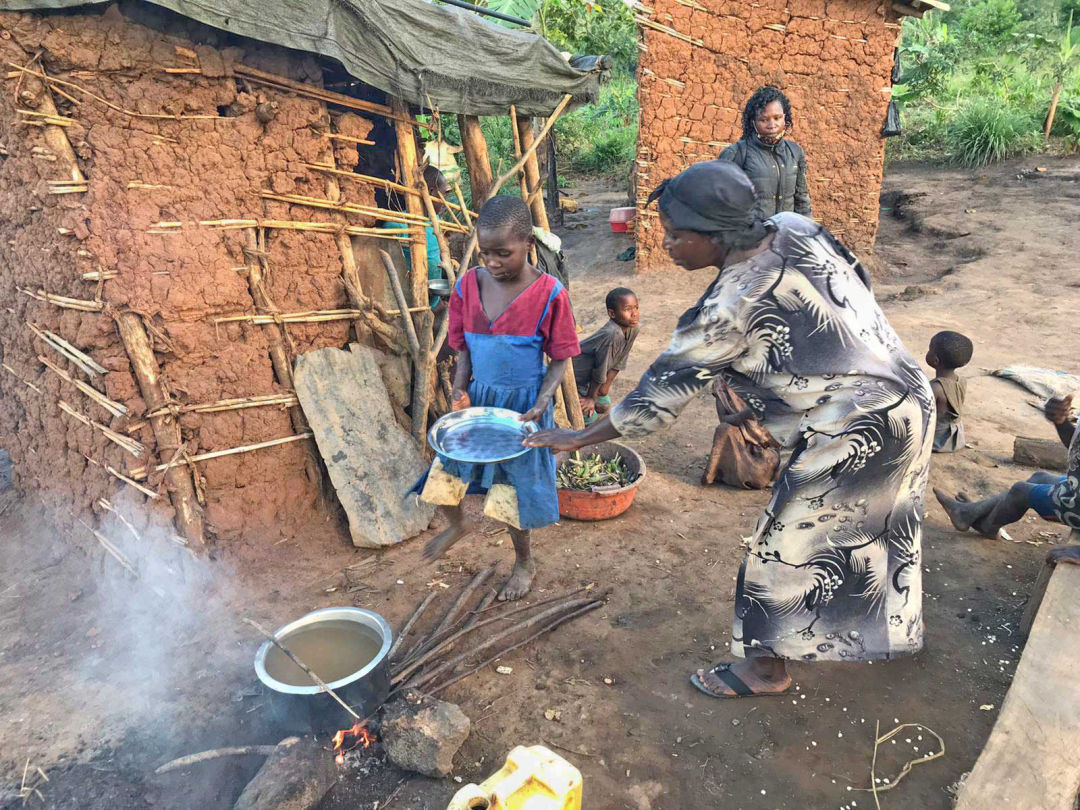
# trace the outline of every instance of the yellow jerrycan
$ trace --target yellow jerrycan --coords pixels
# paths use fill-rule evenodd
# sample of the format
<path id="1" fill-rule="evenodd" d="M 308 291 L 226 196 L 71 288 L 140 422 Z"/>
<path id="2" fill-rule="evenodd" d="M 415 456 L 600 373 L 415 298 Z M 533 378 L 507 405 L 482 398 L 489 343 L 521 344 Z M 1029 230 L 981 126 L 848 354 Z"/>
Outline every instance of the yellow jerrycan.
<path id="1" fill-rule="evenodd" d="M 518 746 L 508 754 L 505 765 L 481 784 L 466 785 L 457 792 L 446 810 L 581 810 L 582 792 L 582 778 L 579 770 L 560 756 L 541 745 L 527 747 Z"/>

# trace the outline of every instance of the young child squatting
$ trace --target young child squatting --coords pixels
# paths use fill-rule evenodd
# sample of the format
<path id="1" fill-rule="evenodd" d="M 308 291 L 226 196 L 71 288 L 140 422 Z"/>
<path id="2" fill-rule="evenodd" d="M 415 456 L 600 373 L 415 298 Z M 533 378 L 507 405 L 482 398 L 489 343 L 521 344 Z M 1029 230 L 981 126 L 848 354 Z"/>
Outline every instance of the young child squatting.
<path id="1" fill-rule="evenodd" d="M 583 414 L 588 424 L 608 411 L 611 405 L 610 389 L 619 372 L 625 369 L 627 359 L 638 333 L 640 315 L 638 299 L 633 291 L 627 288 L 620 287 L 611 290 L 607 295 L 605 304 L 610 321 L 581 343 L 581 354 L 574 358 L 573 363 Z"/>
<path id="2" fill-rule="evenodd" d="M 453 410 L 482 406 L 506 408 L 523 414 L 522 419 L 536 421 L 542 429 L 554 427 L 552 399 L 563 377 L 567 361 L 580 351 L 570 300 L 561 283 L 528 262 L 534 239 L 529 209 L 521 199 L 497 196 L 482 206 L 477 219 L 478 243 L 484 266 L 472 268 L 456 283 L 450 299 L 448 343 L 458 352 L 452 395 Z M 536 569 L 531 553 L 530 530 L 556 523 L 559 518 L 554 456 L 548 448 L 536 448 L 510 461 L 490 464 L 463 464 L 440 455 L 417 487 L 422 500 L 439 506 L 451 525 L 425 546 L 424 557 L 436 560 L 468 532 L 460 502 L 466 494 L 485 494 L 484 514 L 507 525 L 516 553 L 515 565 L 498 598 L 517 601 L 529 591 Z M 553 361 L 545 369 L 544 353 Z"/>

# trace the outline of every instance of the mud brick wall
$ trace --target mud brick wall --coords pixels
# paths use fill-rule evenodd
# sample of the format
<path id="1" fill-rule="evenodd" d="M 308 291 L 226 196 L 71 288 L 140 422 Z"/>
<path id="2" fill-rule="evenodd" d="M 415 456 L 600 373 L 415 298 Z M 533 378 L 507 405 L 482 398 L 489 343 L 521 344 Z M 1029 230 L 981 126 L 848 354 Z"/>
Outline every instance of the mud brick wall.
<path id="1" fill-rule="evenodd" d="M 878 222 L 878 200 L 884 160 L 884 140 L 880 135 L 888 107 L 893 54 L 900 26 L 890 4 L 865 0 L 760 0 L 752 3 L 726 0 L 654 0 L 645 19 L 695 40 L 689 43 L 668 32 L 643 25 L 639 66 L 640 133 L 635 185 L 639 213 L 637 233 L 637 267 L 644 271 L 671 267 L 661 246 L 662 232 L 654 207 L 646 212 L 644 203 L 651 188 L 695 162 L 716 158 L 721 150 L 741 136 L 741 110 L 746 100 L 761 85 L 772 84 L 782 89 L 792 101 L 794 126 L 789 135 L 805 149 L 808 161 L 808 179 L 814 215 L 856 251 L 871 251 Z"/>
<path id="2" fill-rule="evenodd" d="M 54 94 L 59 113 L 75 120 L 65 130 L 88 180 L 86 193 L 51 195 L 48 181 L 64 177 L 63 167 L 46 145 L 43 128 L 17 124 L 17 108 L 39 104 L 40 83 L 9 78 L 0 91 L 0 338 L 0 444 L 11 453 L 20 486 L 32 488 L 72 527 L 78 517 L 93 523 L 98 498 L 146 501 L 131 515 L 138 524 L 156 518 L 166 526 L 173 516 L 167 496 L 150 501 L 103 470 L 103 463 L 122 471 L 159 461 L 149 427 L 132 434 L 150 449 L 149 459 L 139 460 L 58 408 L 58 399 L 122 434 L 146 409 L 111 313 L 129 309 L 144 316 L 166 387 L 179 405 L 282 392 L 269 359 L 268 327 L 243 323 L 215 324 L 215 317 L 256 312 L 242 253 L 246 232 L 199 227 L 199 220 L 266 218 L 372 225 L 370 220 L 262 199 L 262 190 L 326 198 L 335 183 L 305 168 L 304 163 L 329 163 L 332 152 L 340 169 L 356 162 L 355 148 L 323 137 L 328 127 L 357 138 L 367 134 L 372 122 L 352 114 L 332 113 L 321 102 L 277 92 L 226 76 L 225 65 L 231 61 L 320 86 L 321 69 L 305 56 L 259 44 L 241 47 L 213 30 L 142 4 L 124 3 L 73 14 L 0 14 L 0 59 L 73 82 L 133 116 L 72 90 L 76 103 Z M 298 442 L 196 463 L 210 534 L 224 540 L 241 537 L 274 538 L 316 518 L 325 526 L 317 485 L 304 474 L 313 443 Z M 280 312 L 348 308 L 340 252 L 332 234 L 267 229 L 267 288 Z M 296 434 L 288 411 L 279 406 L 180 416 L 182 435 L 191 456 Z M 292 354 L 349 342 L 349 320 L 287 326 Z M 27 323 L 55 332 L 108 370 L 93 380 L 43 344 Z M 129 408 L 129 417 L 115 417 L 38 362 L 40 354 Z M 384 301 L 383 275 L 372 240 L 356 237 L 363 292 Z M 18 293 L 18 287 L 104 303 L 100 314 L 62 308 Z M 374 204 L 371 188 L 348 180 L 339 190 L 346 201 Z M 274 119 L 263 123 L 254 112 L 260 102 L 273 106 Z M 183 222 L 179 229 L 154 232 L 160 222 Z M 102 283 L 81 278 L 96 270 L 110 277 Z M 165 72 L 197 65 L 202 73 Z"/>

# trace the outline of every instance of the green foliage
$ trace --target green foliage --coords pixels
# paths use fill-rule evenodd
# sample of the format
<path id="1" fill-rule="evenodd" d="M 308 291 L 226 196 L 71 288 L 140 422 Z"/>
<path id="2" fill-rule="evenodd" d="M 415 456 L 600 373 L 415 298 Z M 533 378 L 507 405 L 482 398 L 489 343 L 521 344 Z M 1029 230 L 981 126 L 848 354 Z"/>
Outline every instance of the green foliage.
<path id="1" fill-rule="evenodd" d="M 526 20 L 532 21 L 545 0 L 487 0 L 483 5 L 491 10 Z M 489 18 L 492 22 L 511 27 L 518 27 L 516 24 L 498 20 L 494 18 Z"/>
<path id="2" fill-rule="evenodd" d="M 901 80 L 910 96 L 936 96 L 942 92 L 949 77 L 956 66 L 959 53 L 959 42 L 950 34 L 948 25 L 938 21 L 934 15 L 927 14 L 921 18 L 909 18 L 904 22 L 901 50 L 901 63 L 903 70 Z"/>
<path id="3" fill-rule="evenodd" d="M 635 157 L 638 124 L 637 85 L 634 74 L 637 54 L 637 33 L 631 10 L 622 0 L 604 0 L 603 5 L 587 0 L 485 0 L 484 5 L 493 10 L 532 21 L 535 29 L 561 50 L 577 55 L 609 55 L 615 63 L 609 81 L 601 84 L 599 102 L 562 116 L 554 128 L 560 170 L 578 174 L 627 175 Z M 513 137 L 508 116 L 485 116 L 480 120 L 494 171 L 497 177 L 515 163 Z M 456 116 L 445 116 L 441 122 L 441 138 L 448 143 L 460 146 L 461 140 Z M 459 156 L 465 196 L 472 205 L 465 160 Z M 515 182 L 507 182 L 499 194 L 517 195 L 521 192 Z"/>
<path id="4" fill-rule="evenodd" d="M 1080 6 L 1080 0 L 955 0 L 951 13 L 933 12 L 904 22 L 901 44 L 902 82 L 895 87 L 893 97 L 901 105 L 903 136 L 888 147 L 888 156 L 946 158 L 968 165 L 978 165 L 1045 145 L 1032 140 L 1046 116 L 1056 87 L 1063 89 L 1065 99 L 1080 96 L 1080 27 L 1073 27 L 1068 10 Z M 1052 135 L 1068 139 L 1072 135 L 1069 122 L 1055 124 Z"/>
<path id="5" fill-rule="evenodd" d="M 1018 33 L 1021 21 L 1021 16 L 1014 0 L 983 0 L 964 9 L 960 16 L 959 23 L 966 46 L 979 53 L 999 50 L 1009 45 L 1013 37 Z"/>
<path id="6" fill-rule="evenodd" d="M 582 0 L 546 0 L 539 9 L 538 18 L 540 32 L 559 48 L 574 55 L 609 55 L 613 59 L 616 72 L 632 72 L 636 68 L 637 54 L 637 33 L 631 10 L 622 0 L 611 0 L 603 5 Z"/>
<path id="7" fill-rule="evenodd" d="M 638 111 L 636 93 L 636 82 L 630 74 L 620 73 L 601 88 L 600 100 L 597 104 L 582 108 L 562 118 L 555 126 L 557 146 L 562 167 L 577 173 L 600 174 L 624 174 L 629 171 L 635 155 L 638 127 Z"/>
<path id="8" fill-rule="evenodd" d="M 945 139 L 949 157 L 954 161 L 970 168 L 977 168 L 1028 152 L 1036 145 L 1038 136 L 1038 126 L 1031 117 L 1001 104 L 997 99 L 975 99 L 961 108 L 946 130 Z"/>

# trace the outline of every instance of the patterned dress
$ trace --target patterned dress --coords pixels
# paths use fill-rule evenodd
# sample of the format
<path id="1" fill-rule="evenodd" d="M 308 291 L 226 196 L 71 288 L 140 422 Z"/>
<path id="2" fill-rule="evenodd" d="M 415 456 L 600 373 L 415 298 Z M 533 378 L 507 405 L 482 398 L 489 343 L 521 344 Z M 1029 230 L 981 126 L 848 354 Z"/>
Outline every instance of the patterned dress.
<path id="1" fill-rule="evenodd" d="M 912 653 L 922 648 L 921 527 L 934 427 L 935 403 L 927 378 L 891 328 L 874 299 L 863 267 L 826 229 L 799 215 L 784 212 L 769 220 L 777 229 L 769 249 L 721 272 L 702 298 L 681 317 L 668 350 L 658 357 L 631 394 L 612 410 L 611 420 L 622 435 L 638 438 L 673 422 L 687 403 L 721 374 L 790 452 L 739 572 L 733 628 L 733 652 L 738 656 L 761 654 L 802 661 L 858 661 Z"/>

